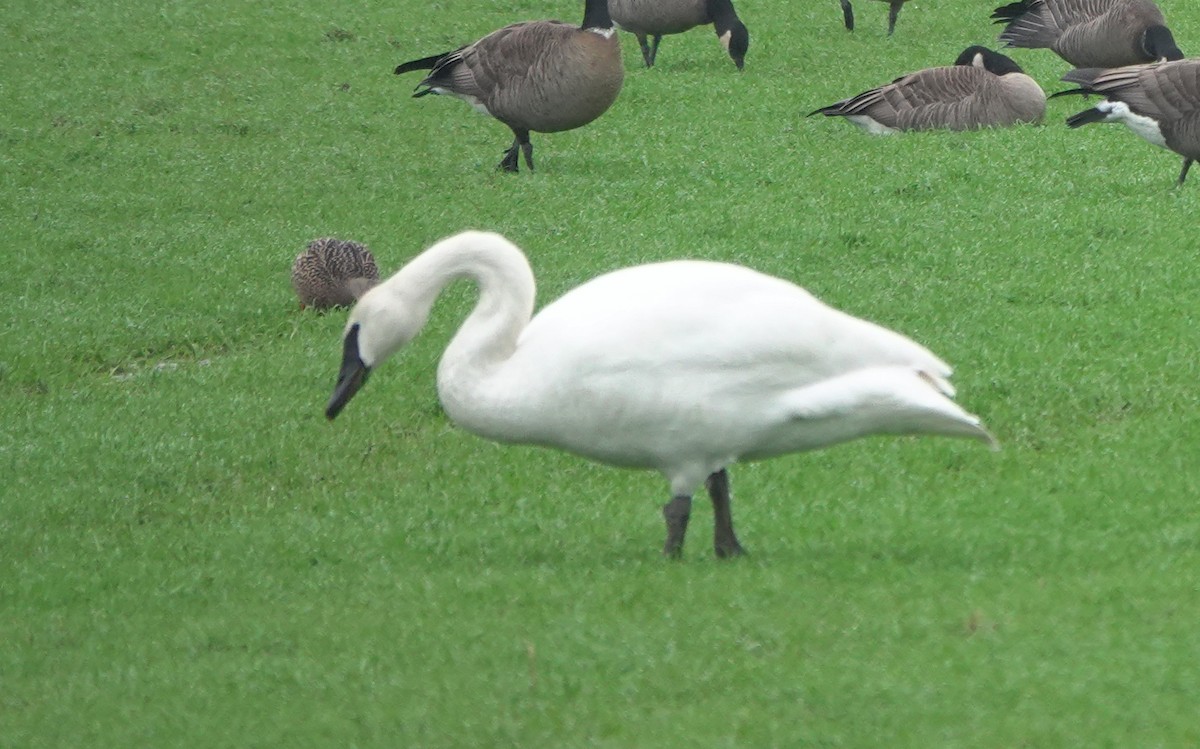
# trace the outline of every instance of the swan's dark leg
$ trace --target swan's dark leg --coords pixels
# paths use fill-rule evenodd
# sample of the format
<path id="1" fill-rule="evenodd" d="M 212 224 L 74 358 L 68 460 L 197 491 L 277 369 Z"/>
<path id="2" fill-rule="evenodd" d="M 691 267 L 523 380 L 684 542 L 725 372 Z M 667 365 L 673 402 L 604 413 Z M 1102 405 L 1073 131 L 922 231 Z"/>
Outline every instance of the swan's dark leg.
<path id="1" fill-rule="evenodd" d="M 1180 186 L 1183 185 L 1194 159 L 1189 158 L 1185 158 L 1182 169 L 1176 185 Z"/>
<path id="2" fill-rule="evenodd" d="M 888 31 L 890 37 L 893 33 L 898 15 L 905 0 L 891 0 L 888 19 L 889 24 Z"/>
<path id="3" fill-rule="evenodd" d="M 663 553 L 667 558 L 678 558 L 681 554 L 691 510 L 692 498 L 688 496 L 677 496 L 663 506 L 663 515 L 666 522 L 667 532 Z"/>
<path id="4" fill-rule="evenodd" d="M 708 476 L 706 486 L 713 504 L 714 516 L 714 549 L 717 557 L 724 558 L 743 555 L 745 553 L 738 540 L 734 531 L 731 512 L 731 497 L 728 473 L 724 468 Z"/>
<path id="5" fill-rule="evenodd" d="M 638 34 L 637 39 L 639 43 L 645 65 L 648 68 L 653 66 L 654 56 L 647 41 L 647 36 L 642 34 Z"/>
<path id="6" fill-rule="evenodd" d="M 663 35 L 655 35 L 653 38 L 649 61 L 649 66 L 653 66 L 656 59 L 657 51 Z"/>
<path id="7" fill-rule="evenodd" d="M 847 29 L 852 31 L 854 28 L 854 17 L 852 8 L 849 0 L 841 0 L 841 6 L 843 11 L 845 26 Z"/>
<path id="8" fill-rule="evenodd" d="M 512 146 L 505 151 L 504 157 L 497 167 L 503 171 L 515 173 L 519 171 L 519 152 L 524 152 L 526 162 L 530 170 L 533 171 L 532 152 L 532 147 L 529 137 L 529 131 L 512 128 L 515 136 Z"/>

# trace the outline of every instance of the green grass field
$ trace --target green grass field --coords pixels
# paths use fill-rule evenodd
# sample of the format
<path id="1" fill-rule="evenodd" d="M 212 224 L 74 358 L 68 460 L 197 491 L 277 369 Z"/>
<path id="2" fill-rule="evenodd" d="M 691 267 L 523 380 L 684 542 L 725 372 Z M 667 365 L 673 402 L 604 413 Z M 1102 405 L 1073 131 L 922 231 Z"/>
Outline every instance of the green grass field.
<path id="1" fill-rule="evenodd" d="M 396 63 L 451 48 L 517 19 L 582 17 L 578 1 L 231 2 L 15 0 L 0 17 L 0 196 L 7 239 L 0 296 L 0 744 L 7 747 L 1183 747 L 1200 745 L 1200 516 L 1197 234 L 1200 176 L 1173 190 L 1181 161 L 1115 125 L 1068 130 L 1062 120 L 1085 106 L 1079 99 L 1051 100 L 1045 126 L 871 139 L 845 123 L 803 114 L 918 68 L 951 62 L 968 43 L 995 44 L 989 3 L 909 2 L 889 40 L 882 3 L 857 3 L 858 31 L 847 34 L 836 2 L 736 1 L 753 41 L 740 75 L 707 29 L 664 40 L 655 70 L 643 70 L 635 39 L 623 37 L 626 85 L 614 108 L 586 129 L 533 137 L 539 172 L 504 175 L 493 170 L 512 134 L 450 98 L 408 98 L 420 76 L 393 77 Z M 528 252 L 544 303 L 597 273 L 638 262 L 685 257 L 731 260 L 797 281 L 831 304 L 909 334 L 955 364 L 961 404 L 981 416 L 1004 445 L 1000 453 L 945 439 L 875 439 L 734 469 L 735 515 L 750 556 L 727 564 L 711 558 L 708 503 L 700 501 L 682 562 L 661 560 L 663 480 L 540 449 L 492 445 L 450 426 L 435 401 L 434 362 L 474 299 L 469 286 L 451 289 L 418 342 L 380 370 L 335 424 L 322 416 L 339 364 L 344 313 L 299 312 L 287 280 L 291 259 L 312 237 L 332 235 L 368 243 L 386 273 L 439 238 L 469 227 L 500 230 Z M 1200 13 L 1188 0 L 1160 0 L 1184 52 L 1200 52 Z M 1067 66 L 1047 51 L 1017 50 L 1013 56 L 1050 92 Z"/>

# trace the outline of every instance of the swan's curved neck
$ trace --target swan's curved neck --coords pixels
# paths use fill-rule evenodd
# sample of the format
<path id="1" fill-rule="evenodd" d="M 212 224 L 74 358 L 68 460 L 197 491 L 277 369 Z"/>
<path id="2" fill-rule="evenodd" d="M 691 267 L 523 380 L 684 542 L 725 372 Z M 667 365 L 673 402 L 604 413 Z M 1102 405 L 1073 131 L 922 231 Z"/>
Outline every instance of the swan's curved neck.
<path id="1" fill-rule="evenodd" d="M 480 402 L 489 400 L 488 380 L 514 353 L 517 340 L 531 318 L 535 296 L 534 276 L 526 258 L 519 249 L 498 235 L 469 233 L 442 241 L 409 263 L 401 272 L 400 288 L 419 291 L 420 297 L 413 302 L 427 313 L 442 290 L 456 279 L 469 279 L 477 285 L 479 294 L 477 303 L 446 349 L 439 364 L 437 380 L 440 397 L 447 412 L 455 421 L 469 421 L 467 414 L 480 412 Z"/>

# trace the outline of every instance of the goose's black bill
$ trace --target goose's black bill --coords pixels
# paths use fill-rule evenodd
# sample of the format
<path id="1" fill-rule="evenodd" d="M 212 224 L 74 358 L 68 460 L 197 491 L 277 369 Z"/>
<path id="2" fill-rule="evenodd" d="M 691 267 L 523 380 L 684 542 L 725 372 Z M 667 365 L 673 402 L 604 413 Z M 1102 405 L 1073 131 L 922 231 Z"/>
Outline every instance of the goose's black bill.
<path id="1" fill-rule="evenodd" d="M 343 358 L 334 391 L 325 411 L 327 418 L 332 421 L 366 382 L 370 373 L 370 368 L 360 359 L 358 344 L 359 325 L 355 324 L 345 336 Z"/>

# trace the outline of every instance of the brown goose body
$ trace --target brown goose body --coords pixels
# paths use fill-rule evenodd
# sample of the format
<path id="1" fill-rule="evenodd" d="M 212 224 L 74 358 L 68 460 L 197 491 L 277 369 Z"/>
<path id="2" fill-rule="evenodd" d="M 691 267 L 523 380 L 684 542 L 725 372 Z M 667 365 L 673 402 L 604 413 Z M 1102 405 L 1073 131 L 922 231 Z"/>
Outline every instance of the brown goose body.
<path id="1" fill-rule="evenodd" d="M 992 17 L 996 23 L 1008 24 L 998 39 L 1010 47 L 1050 49 L 1077 68 L 1095 67 L 1110 68 L 1152 62 L 1162 59 L 1175 60 L 1183 57 L 1165 23 L 1164 16 L 1153 0 L 1020 0 L 995 9 Z"/>
<path id="2" fill-rule="evenodd" d="M 294 260 L 291 271 L 291 281 L 302 308 L 311 306 L 320 309 L 352 305 L 368 290 L 379 282 L 379 272 L 375 261 L 369 250 L 362 244 L 330 237 L 313 240 Z"/>
<path id="3" fill-rule="evenodd" d="M 663 36 L 682 33 L 699 26 L 712 24 L 720 41 L 739 69 L 743 68 L 749 42 L 748 31 L 738 16 L 731 0 L 608 0 L 609 11 L 615 23 L 638 38 L 646 67 L 652 67 L 655 61 L 658 47 Z"/>
<path id="4" fill-rule="evenodd" d="M 604 0 L 588 0 L 582 27 L 554 20 L 525 22 L 509 25 L 455 51 L 405 63 L 395 69 L 396 74 L 428 68 L 431 72 L 419 83 L 415 98 L 431 93 L 455 96 L 509 126 L 516 138 L 499 166 L 507 171 L 518 171 L 518 150 L 524 153 L 527 166 L 534 169 L 529 132 L 558 132 L 586 125 L 607 111 L 617 97 L 624 79 L 618 40 Z"/>
<path id="5" fill-rule="evenodd" d="M 1068 118 L 1067 124 L 1074 128 L 1097 122 L 1121 122 L 1147 141 L 1179 154 L 1185 159 L 1176 184 L 1182 185 L 1193 162 L 1200 159 L 1200 59 L 1188 59 L 1103 70 L 1099 69 L 1079 69 L 1068 73 L 1062 80 L 1078 84 L 1081 88 L 1056 94 L 1096 94 L 1106 98 L 1094 107 Z"/>
<path id="6" fill-rule="evenodd" d="M 1040 86 L 1007 57 L 982 47 L 971 47 L 964 51 L 953 66 L 929 68 L 906 75 L 887 85 L 867 91 L 810 113 L 844 117 L 873 135 L 905 131 L 938 129 L 967 130 L 1041 121 L 1045 111 L 1046 97 Z"/>
<path id="7" fill-rule="evenodd" d="M 889 4 L 888 31 L 889 36 L 893 34 L 899 13 L 903 5 L 908 0 L 879 0 Z M 854 18 L 852 6 L 850 0 L 840 0 L 841 6 L 843 11 L 845 27 L 849 30 L 854 30 Z"/>

